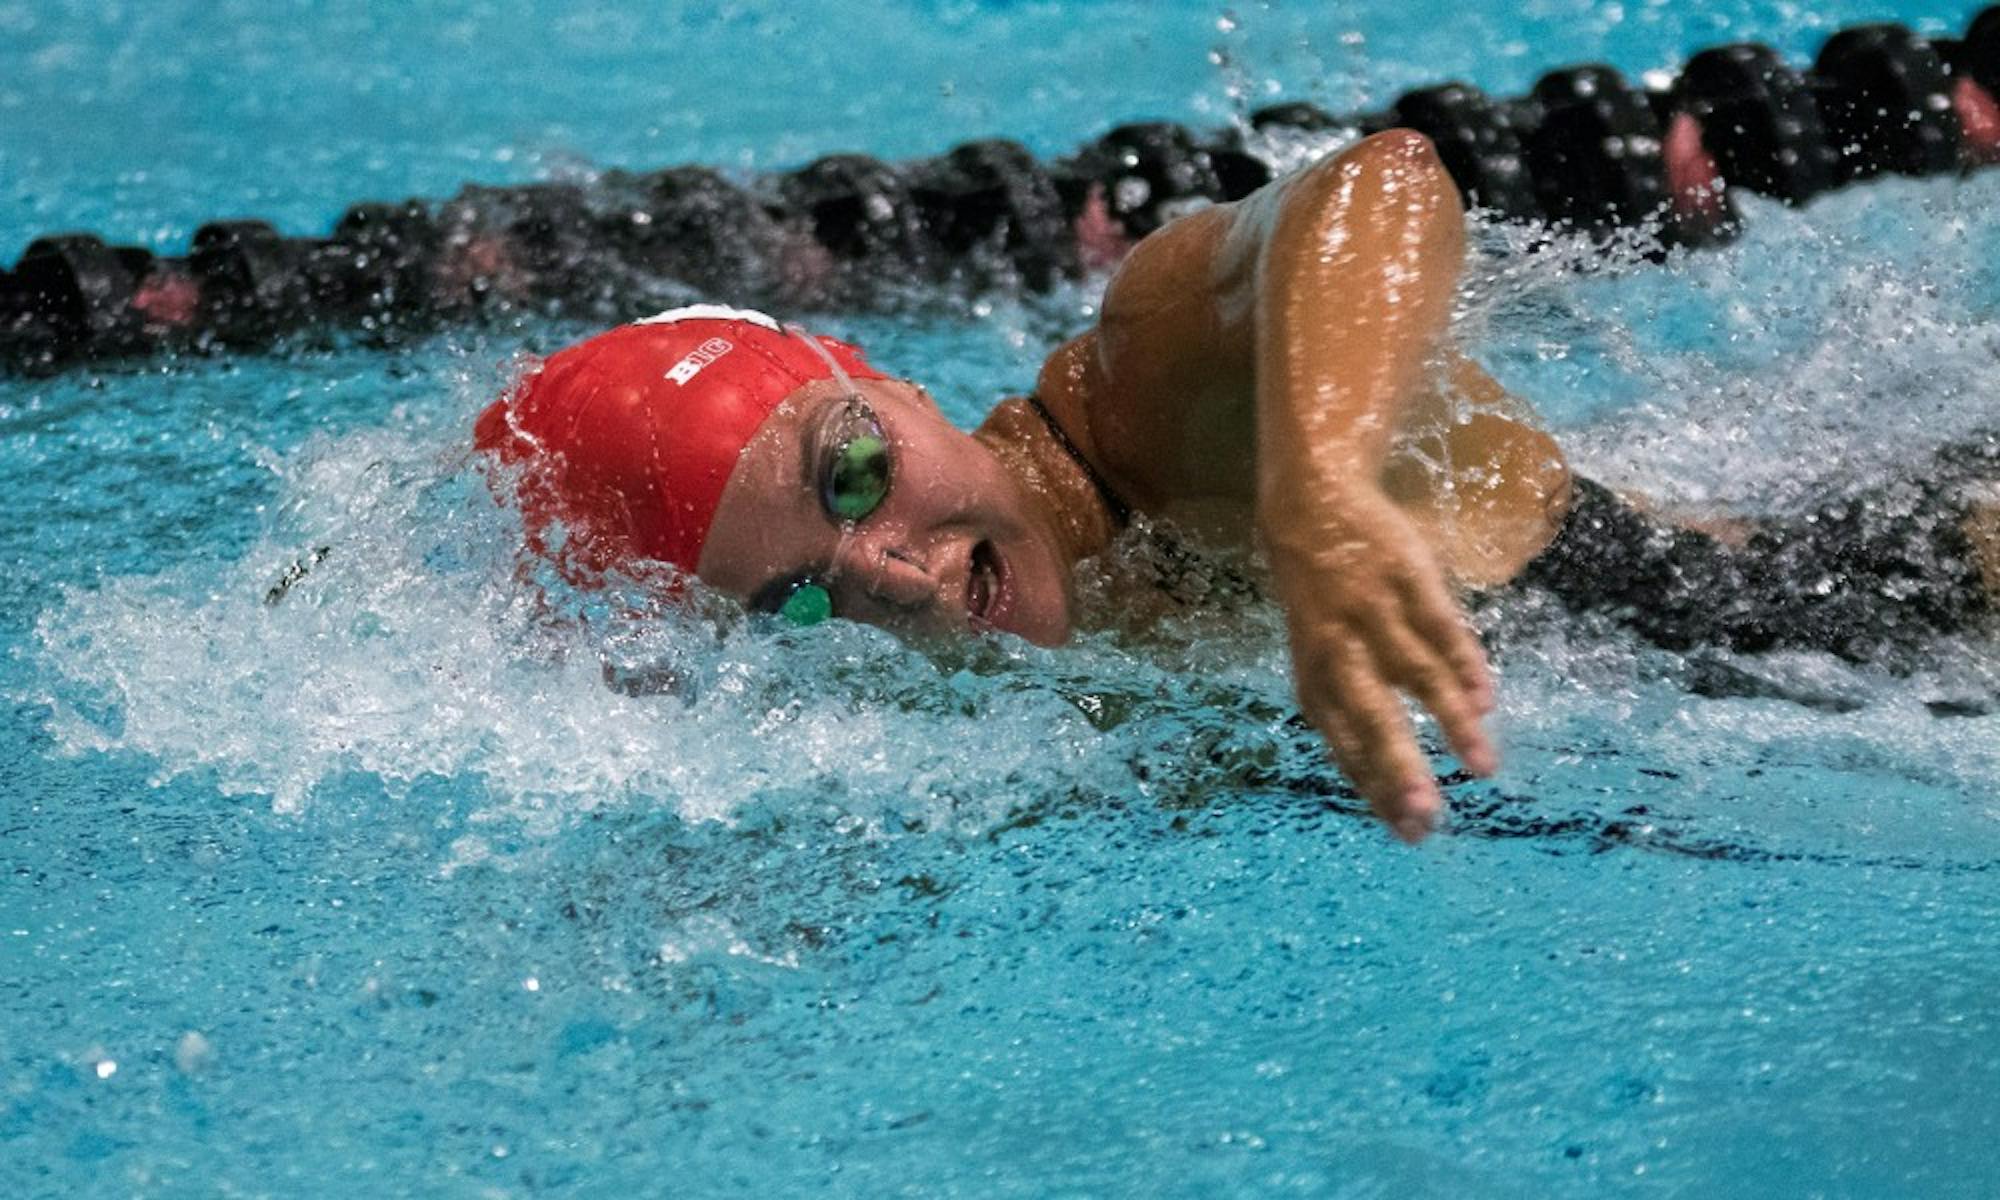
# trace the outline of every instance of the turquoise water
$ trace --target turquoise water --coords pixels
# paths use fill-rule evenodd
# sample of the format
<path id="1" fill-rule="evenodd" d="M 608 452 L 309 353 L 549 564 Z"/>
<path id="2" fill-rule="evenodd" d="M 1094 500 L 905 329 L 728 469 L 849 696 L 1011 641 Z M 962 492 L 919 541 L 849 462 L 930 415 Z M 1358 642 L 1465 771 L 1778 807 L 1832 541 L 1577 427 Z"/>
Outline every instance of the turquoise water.
<path id="1" fill-rule="evenodd" d="M 1986 1196 L 2000 1176 L 2000 716 L 1934 717 L 1929 705 L 2000 694 L 2000 656 L 1989 641 L 1940 646 L 1930 669 L 1899 680 L 1803 655 L 1737 664 L 1822 704 L 1694 696 L 1687 661 L 1515 600 L 1484 610 L 1502 669 L 1502 777 L 1452 783 L 1453 831 L 1410 853 L 1369 823 L 1295 723 L 1272 612 L 1169 621 L 1159 647 L 1094 635 L 1059 653 L 1000 642 L 931 658 L 859 627 L 788 639 L 721 621 L 640 627 L 578 597 L 575 622 L 549 623 L 512 577 L 511 524 L 463 462 L 463 432 L 516 353 L 582 332 L 535 325 L 445 336 L 395 353 L 339 351 L 0 382 L 0 698 L 0 1195 Z M 1798 57 L 1870 7 L 1533 5 L 1505 17 L 1388 6 L 880 2 L 832 6 L 680 5 L 652 17 L 474 4 L 350 17 L 307 6 L 0 6 L 0 244 L 71 224 L 171 246 L 208 216 L 253 212 L 316 231 L 353 199 L 684 159 L 776 166 L 839 147 L 901 156 L 996 131 L 1056 151 L 1128 116 L 1213 120 L 1267 91 L 1351 108 L 1452 72 L 1504 90 L 1561 61 L 1600 55 L 1636 72 L 1727 36 L 1765 37 Z M 1817 487 L 1880 476 L 2000 410 L 2000 172 L 1963 181 L 1883 182 L 1794 214 L 1754 203 L 1742 245 L 1660 268 L 1603 263 L 1586 278 L 1487 241 L 1460 326 L 1469 347 L 1542 409 L 1586 470 L 1684 502 L 1795 508 Z M 822 317 L 922 379 L 968 424 L 1090 315 L 1088 286 L 1044 298 L 992 297 L 892 318 Z M 608 690 L 613 675 L 667 663 L 699 684 L 686 696 Z M 320 543 L 337 550 L 281 607 L 260 600 L 284 564 Z M 1940 30 L 1965 16 L 1943 5 L 1905 15 Z"/>

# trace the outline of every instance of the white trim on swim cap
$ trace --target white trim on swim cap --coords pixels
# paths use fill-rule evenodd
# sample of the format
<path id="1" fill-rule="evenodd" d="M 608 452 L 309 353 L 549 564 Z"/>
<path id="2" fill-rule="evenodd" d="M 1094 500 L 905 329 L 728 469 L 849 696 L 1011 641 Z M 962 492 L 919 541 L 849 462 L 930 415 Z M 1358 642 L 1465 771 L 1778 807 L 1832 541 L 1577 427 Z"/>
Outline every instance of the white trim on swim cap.
<path id="1" fill-rule="evenodd" d="M 668 310 L 631 323 L 637 325 L 669 324 L 685 320 L 707 319 L 722 320 L 740 320 L 761 326 L 776 332 L 782 332 L 779 322 L 762 312 L 711 304 L 697 304 Z"/>

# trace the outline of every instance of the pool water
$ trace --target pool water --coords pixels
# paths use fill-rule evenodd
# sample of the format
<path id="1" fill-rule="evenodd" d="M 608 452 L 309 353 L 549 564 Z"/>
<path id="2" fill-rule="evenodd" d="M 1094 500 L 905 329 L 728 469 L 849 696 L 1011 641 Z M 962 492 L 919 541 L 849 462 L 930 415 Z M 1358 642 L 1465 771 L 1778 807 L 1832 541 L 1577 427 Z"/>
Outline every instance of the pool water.
<path id="1" fill-rule="evenodd" d="M 517 360 L 585 330 L 536 323 L 448 334 L 398 351 L 327 350 L 0 382 L 0 763 L 0 1195 L 1991 1196 L 2000 1164 L 2000 647 L 1968 638 L 1905 678 L 1798 654 L 1728 664 L 1796 700 L 1695 695 L 1696 663 L 1514 597 L 1480 610 L 1502 670 L 1499 779 L 1448 778 L 1454 826 L 1413 853 L 1371 823 L 1294 718 L 1275 612 L 1167 618 L 1157 644 L 1092 633 L 1060 652 L 999 641 L 928 654 L 858 626 L 782 634 L 722 617 L 640 625 L 606 597 L 558 596 L 554 622 L 513 575 L 514 515 L 495 505 L 464 454 L 468 423 Z M 677 4 L 647 15 L 553 4 L 443 4 L 359 15 L 304 4 L 0 5 L 0 254 L 58 226 L 174 248 L 205 218 L 252 213 L 318 231 L 352 200 L 686 160 L 775 168 L 836 148 L 903 157 L 994 132 L 1058 153 L 1129 117 L 1216 122 L 1276 94 L 1351 110 L 1448 74 L 1504 92 L 1565 61 L 1601 57 L 1637 73 L 1719 40 L 1760 37 L 1800 60 L 1837 24 L 1894 14 L 1935 32 L 1963 26 L 1956 6 L 1544 3 L 1485 14 L 1438 6 L 861 0 L 829 5 Z M 1520 255 L 1487 230 L 1459 325 L 1467 347 L 1544 412 L 1583 470 L 1678 502 L 1793 511 L 1824 489 L 1880 476 L 2000 414 L 2000 172 L 1961 180 L 1883 181 L 1794 212 L 1751 201 L 1742 243 L 1657 268 L 1595 253 Z M 932 389 L 968 425 L 1091 317 L 1092 287 L 951 301 L 893 316 L 815 315 Z M 329 556 L 277 606 L 262 597 L 291 561 L 323 544 Z M 684 682 L 667 694 L 605 685 L 666 669 Z"/>

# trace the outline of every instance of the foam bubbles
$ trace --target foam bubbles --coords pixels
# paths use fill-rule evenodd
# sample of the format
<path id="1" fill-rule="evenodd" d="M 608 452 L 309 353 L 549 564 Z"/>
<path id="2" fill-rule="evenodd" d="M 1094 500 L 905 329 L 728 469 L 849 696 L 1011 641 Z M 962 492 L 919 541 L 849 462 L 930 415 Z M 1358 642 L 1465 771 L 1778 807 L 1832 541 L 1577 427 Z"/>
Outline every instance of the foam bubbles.
<path id="1" fill-rule="evenodd" d="M 1464 326 L 1488 348 L 1484 357 L 1553 421 L 1574 463 L 1612 483 L 1675 502 L 1795 511 L 1823 492 L 1906 470 L 1939 446 L 2000 421 L 1993 380 L 2000 357 L 2000 282 L 1993 273 L 1994 233 L 1980 217 L 2000 201 L 2000 181 L 1987 174 L 1960 181 L 1881 180 L 1825 197 L 1802 212 L 1744 194 L 1745 236 L 1726 250 L 1676 254 L 1664 267 L 1643 265 L 1628 253 L 1598 261 L 1573 245 L 1555 254 L 1511 254 L 1483 267 Z"/>
<path id="2" fill-rule="evenodd" d="M 270 528 L 235 562 L 200 561 L 65 591 L 36 627 L 55 739 L 65 751 L 136 752 L 156 761 L 156 779 L 203 773 L 226 793 L 266 794 L 279 812 L 305 812 L 317 789 L 352 772 L 370 775 L 395 797 L 432 778 L 476 780 L 484 795 L 481 816 L 545 829 L 602 806 L 664 806 L 688 820 L 733 819 L 745 810 L 838 808 L 871 829 L 987 828 L 1016 809 L 1078 786 L 1123 787 L 1126 749 L 1097 732 L 1106 723 L 1085 694 L 1094 668 L 1137 698 L 1177 692 L 1170 667 L 1135 656 L 1109 638 L 1087 639 L 1081 652 L 1050 654 L 1007 639 L 933 651 L 912 647 L 881 631 L 838 622 L 806 632 L 775 629 L 720 602 L 694 612 L 649 616 L 629 594 L 569 594 L 555 578 L 524 579 L 512 549 L 521 542 L 517 515 L 494 502 L 478 469 L 444 432 L 391 426 L 314 439 L 272 462 L 282 497 Z M 455 842 L 447 868 L 493 858 L 492 846 L 474 832 Z M 271 603 L 276 580 L 294 578 Z"/>

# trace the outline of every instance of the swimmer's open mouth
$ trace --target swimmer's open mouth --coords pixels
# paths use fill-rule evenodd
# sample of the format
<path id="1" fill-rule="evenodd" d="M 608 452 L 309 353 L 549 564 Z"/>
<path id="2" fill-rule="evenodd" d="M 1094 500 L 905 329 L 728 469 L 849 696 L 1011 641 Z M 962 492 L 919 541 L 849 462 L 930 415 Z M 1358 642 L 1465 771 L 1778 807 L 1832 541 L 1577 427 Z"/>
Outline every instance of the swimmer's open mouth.
<path id="1" fill-rule="evenodd" d="M 986 628 L 998 626 L 1009 608 L 1005 563 L 990 540 L 982 540 L 973 547 L 966 585 L 965 605 L 968 618 L 975 627 Z"/>

